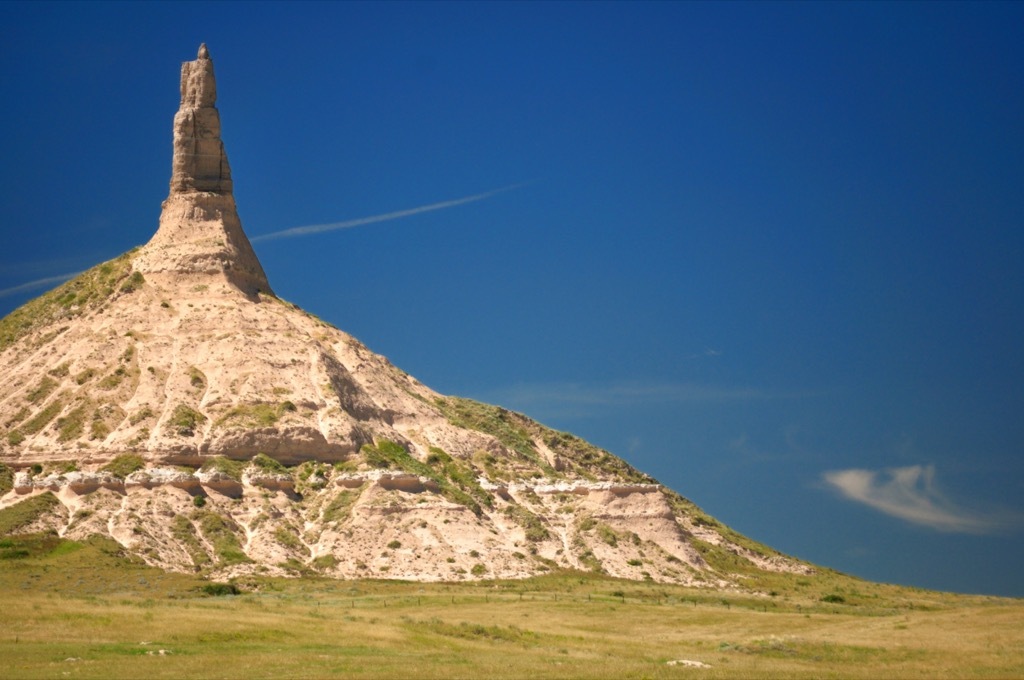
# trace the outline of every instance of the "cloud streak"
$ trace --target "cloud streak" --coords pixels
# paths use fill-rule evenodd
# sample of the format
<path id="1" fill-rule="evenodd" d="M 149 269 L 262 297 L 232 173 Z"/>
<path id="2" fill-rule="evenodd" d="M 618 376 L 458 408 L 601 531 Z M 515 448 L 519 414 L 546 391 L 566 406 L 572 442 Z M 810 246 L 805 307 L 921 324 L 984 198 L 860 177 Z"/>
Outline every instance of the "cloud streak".
<path id="1" fill-rule="evenodd" d="M 944 496 L 936 484 L 934 466 L 915 465 L 878 471 L 859 469 L 829 471 L 822 475 L 824 482 L 847 499 L 864 504 L 887 515 L 918 525 L 949 533 L 984 534 L 1007 528 L 1013 523 L 1006 517 L 980 513 L 959 507 Z"/>
<path id="2" fill-rule="evenodd" d="M 67 281 L 83 272 L 73 272 L 39 279 L 21 284 L 10 288 L 0 289 L 0 298 L 5 297 Z"/>
<path id="3" fill-rule="evenodd" d="M 423 213 L 455 207 L 479 201 L 526 186 L 529 182 L 524 182 L 503 187 L 485 192 L 459 198 L 377 215 L 337 222 L 295 227 L 252 237 L 251 241 L 256 242 L 305 236 L 350 228 L 408 217 Z"/>
<path id="4" fill-rule="evenodd" d="M 533 182 L 521 182 L 480 193 L 455 199 L 424 205 L 408 209 L 344 221 L 295 227 L 252 237 L 250 242 L 257 242 L 306 236 L 409 217 L 415 215 L 459 206 L 479 201 L 526 186 Z M 80 271 L 38 279 L 4 289 L 0 289 L 0 298 L 10 296 L 66 281 L 80 274 Z"/>

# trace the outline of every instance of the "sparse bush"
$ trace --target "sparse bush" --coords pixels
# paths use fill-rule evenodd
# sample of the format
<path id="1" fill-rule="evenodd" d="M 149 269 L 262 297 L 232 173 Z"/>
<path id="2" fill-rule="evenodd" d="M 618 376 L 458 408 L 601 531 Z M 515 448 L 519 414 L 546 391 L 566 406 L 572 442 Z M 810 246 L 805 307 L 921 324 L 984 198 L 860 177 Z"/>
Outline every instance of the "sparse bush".
<path id="1" fill-rule="evenodd" d="M 83 434 L 86 412 L 86 405 L 80 405 L 71 411 L 66 415 L 57 419 L 56 424 L 58 431 L 58 441 L 63 442 L 67 442 L 79 437 Z"/>
<path id="2" fill-rule="evenodd" d="M 210 583 L 202 585 L 201 591 L 206 595 L 211 596 L 220 596 L 237 595 L 242 594 L 240 590 L 235 584 L 229 583 Z"/>
<path id="3" fill-rule="evenodd" d="M 206 421 L 207 417 L 185 404 L 181 403 L 177 405 L 172 413 L 169 423 L 176 431 L 180 436 L 193 436 L 197 425 Z"/>
<path id="4" fill-rule="evenodd" d="M 828 594 L 820 598 L 820 602 L 831 603 L 844 603 L 845 599 L 842 595 L 836 594 Z"/>
<path id="5" fill-rule="evenodd" d="M 297 550 L 305 550 L 305 547 L 291 526 L 279 526 L 274 532 L 274 536 L 278 543 L 284 546 Z"/>
<path id="6" fill-rule="evenodd" d="M 396 540 L 391 540 L 387 545 L 388 548 L 394 550 L 399 549 L 402 545 L 400 541 Z"/>
<path id="7" fill-rule="evenodd" d="M 110 429 L 106 422 L 100 418 L 98 413 L 95 414 L 90 426 L 90 440 L 101 440 L 106 438 L 110 434 Z"/>
<path id="8" fill-rule="evenodd" d="M 26 398 L 29 402 L 34 404 L 43 400 L 57 387 L 58 383 L 48 376 L 44 376 L 40 384 L 27 395 Z"/>
<path id="9" fill-rule="evenodd" d="M 597 525 L 597 531 L 598 535 L 604 542 L 613 547 L 617 547 L 618 537 L 616 532 L 608 525 L 601 523 Z"/>
<path id="10" fill-rule="evenodd" d="M 338 563 L 338 559 L 332 554 L 328 553 L 315 558 L 310 565 L 315 569 L 321 571 L 326 571 L 334 568 Z"/>
<path id="11" fill-rule="evenodd" d="M 192 502 L 195 508 L 203 508 L 206 504 L 206 500 L 205 496 L 201 495 L 197 495 L 192 498 Z"/>
<path id="12" fill-rule="evenodd" d="M 232 460 L 222 456 L 214 456 L 206 459 L 200 469 L 204 471 L 216 471 L 222 473 L 236 481 L 241 481 L 242 475 L 245 465 L 243 462 Z"/>
<path id="13" fill-rule="evenodd" d="M 120 290 L 125 293 L 129 293 L 133 292 L 144 285 L 145 281 L 143 274 L 138 271 L 134 271 L 121 285 Z"/>
<path id="14" fill-rule="evenodd" d="M 199 369 L 193 366 L 189 370 L 190 383 L 192 387 L 199 389 L 205 388 L 207 382 L 205 374 Z"/>
<path id="15" fill-rule="evenodd" d="M 52 376 L 57 378 L 66 377 L 69 375 L 69 364 L 65 362 L 52 369 L 48 371 L 48 374 Z"/>
<path id="16" fill-rule="evenodd" d="M 322 510 L 322 517 L 324 522 L 336 522 L 341 521 L 347 518 L 351 511 L 351 507 L 360 495 L 356 492 L 352 491 L 342 491 Z"/>
<path id="17" fill-rule="evenodd" d="M 96 374 L 96 370 L 93 368 L 87 368 L 75 375 L 75 381 L 78 385 L 82 385 L 89 380 Z"/>
<path id="18" fill-rule="evenodd" d="M 471 568 L 470 573 L 475 576 L 481 576 L 487 573 L 488 569 L 485 565 L 481 563 L 477 563 Z"/>
<path id="19" fill-rule="evenodd" d="M 527 540 L 534 542 L 538 542 L 547 539 L 550 534 L 539 517 L 524 507 L 517 505 L 509 505 L 504 509 L 505 514 L 519 524 L 524 530 Z"/>
<path id="20" fill-rule="evenodd" d="M 129 423 L 133 426 L 146 419 L 151 418 L 155 415 L 149 406 L 146 406 L 132 414 L 129 418 Z"/>
<path id="21" fill-rule="evenodd" d="M 285 474 L 288 472 L 286 467 L 276 460 L 263 453 L 259 453 L 251 459 L 251 463 L 256 467 L 267 472 L 278 474 Z"/>
<path id="22" fill-rule="evenodd" d="M 292 402 L 288 401 L 278 404 L 260 402 L 240 404 L 230 409 L 214 423 L 219 427 L 226 425 L 249 427 L 269 427 L 273 425 L 288 412 L 293 412 L 297 410 Z"/>
<path id="23" fill-rule="evenodd" d="M 123 366 L 119 366 L 114 372 L 101 379 L 96 385 L 97 389 L 108 390 L 112 390 L 119 386 L 127 375 L 127 371 Z"/>

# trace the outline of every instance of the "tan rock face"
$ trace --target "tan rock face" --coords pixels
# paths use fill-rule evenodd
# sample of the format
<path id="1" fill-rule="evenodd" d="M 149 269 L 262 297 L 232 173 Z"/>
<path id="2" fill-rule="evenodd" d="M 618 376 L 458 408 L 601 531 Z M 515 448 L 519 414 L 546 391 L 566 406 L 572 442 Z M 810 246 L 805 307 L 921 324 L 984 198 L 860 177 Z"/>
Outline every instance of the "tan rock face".
<path id="1" fill-rule="evenodd" d="M 718 586 L 739 580 L 719 565 L 746 559 L 752 569 L 803 571 L 809 567 L 729 532 L 685 500 L 605 451 L 501 408 L 438 394 L 337 328 L 274 296 L 239 221 L 220 134 L 212 63 L 204 46 L 197 60 L 182 65 L 182 106 L 175 118 L 172 182 L 156 234 L 145 246 L 94 268 L 0 320 L 0 480 L 12 480 L 0 493 L 0 509 L 35 498 L 43 512 L 20 531 L 51 528 L 70 538 L 106 533 L 154 566 L 226 576 L 242 572 L 298 574 L 311 570 L 340 577 L 370 576 L 433 580 L 531 576 L 554 568 L 600 570 L 616 576 Z"/>
<path id="2" fill-rule="evenodd" d="M 200 48 L 197 60 L 183 63 L 181 73 L 181 98 L 180 107 L 174 119 L 174 151 L 171 184 L 171 194 L 195 191 L 225 193 L 232 193 L 232 185 L 229 165 L 222 141 L 219 113 L 215 106 L 216 98 L 216 85 L 212 61 L 204 43 Z"/>
<path id="3" fill-rule="evenodd" d="M 212 61 L 204 43 L 200 48 L 198 60 L 182 64 L 180 107 L 174 118 L 172 172 L 169 198 L 164 202 L 158 230 L 134 263 L 135 269 L 144 274 L 171 275 L 175 278 L 189 277 L 197 281 L 192 285 L 202 285 L 204 278 L 221 278 L 248 295 L 271 291 L 267 278 L 243 230 L 234 200 L 230 168 L 221 135 L 220 115 L 215 106 L 216 86 Z"/>

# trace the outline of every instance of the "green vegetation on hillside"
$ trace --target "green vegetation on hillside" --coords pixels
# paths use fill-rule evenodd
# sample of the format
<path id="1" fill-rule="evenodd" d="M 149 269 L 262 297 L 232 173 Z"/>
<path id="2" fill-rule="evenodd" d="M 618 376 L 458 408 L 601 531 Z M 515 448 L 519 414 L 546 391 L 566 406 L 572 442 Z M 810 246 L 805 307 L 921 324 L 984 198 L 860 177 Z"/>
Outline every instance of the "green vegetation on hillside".
<path id="1" fill-rule="evenodd" d="M 117 258 L 93 267 L 51 291 L 28 302 L 0 320 L 0 351 L 36 330 L 54 322 L 72 319 L 87 312 L 101 307 L 116 293 L 128 294 L 143 284 L 140 273 L 136 278 L 131 271 L 131 262 L 137 250 L 133 249 Z M 64 329 L 59 329 L 53 332 L 53 338 Z"/>
<path id="2" fill-rule="evenodd" d="M 240 461 L 232 460 L 222 456 L 215 456 L 205 459 L 200 469 L 204 471 L 217 471 L 222 473 L 236 481 L 240 481 L 245 467 L 247 463 Z"/>
<path id="3" fill-rule="evenodd" d="M 13 488 L 14 472 L 11 468 L 0 462 L 0 496 L 3 496 Z"/>
<path id="4" fill-rule="evenodd" d="M 122 479 L 134 472 L 145 468 L 145 461 L 139 454 L 120 454 L 100 469 Z"/>
<path id="5" fill-rule="evenodd" d="M 272 426 L 287 413 L 297 411 L 296 407 L 290 400 L 278 403 L 258 402 L 240 404 L 230 409 L 214 423 L 215 427 L 238 427 L 251 428 Z"/>
<path id="6" fill-rule="evenodd" d="M 4 536 L 18 531 L 28 526 L 41 517 L 61 507 L 59 499 L 49 491 L 32 497 L 0 510 L 0 536 Z"/>
<path id="7" fill-rule="evenodd" d="M 452 501 L 470 508 L 477 516 L 482 513 L 481 503 L 489 508 L 493 503 L 493 497 L 480 487 L 476 479 L 476 474 L 467 462 L 456 460 L 439 448 L 432 447 L 426 463 L 416 459 L 402 446 L 388 440 L 380 440 L 374 445 L 364 445 L 361 452 L 367 464 L 375 468 L 399 470 L 430 479 L 438 485 L 441 494 Z"/>
<path id="8" fill-rule="evenodd" d="M 169 420 L 169 425 L 175 428 L 178 435 L 185 436 L 193 436 L 195 432 L 196 427 L 207 420 L 206 416 L 185 404 L 179 403 L 175 408 Z"/>
<path id="9" fill-rule="evenodd" d="M 499 407 L 459 397 L 436 398 L 434 404 L 453 425 L 479 431 L 493 436 L 535 468 L 535 475 L 558 479 L 569 472 L 588 479 L 611 477 L 638 483 L 654 483 L 653 479 L 637 470 L 621 459 L 573 435 L 550 429 L 521 414 Z M 504 469 L 510 462 L 498 460 L 496 456 L 494 461 L 482 461 L 491 465 L 487 476 L 501 480 L 514 474 Z M 555 468 L 537 452 L 537 442 L 541 442 L 559 457 L 559 468 Z"/>

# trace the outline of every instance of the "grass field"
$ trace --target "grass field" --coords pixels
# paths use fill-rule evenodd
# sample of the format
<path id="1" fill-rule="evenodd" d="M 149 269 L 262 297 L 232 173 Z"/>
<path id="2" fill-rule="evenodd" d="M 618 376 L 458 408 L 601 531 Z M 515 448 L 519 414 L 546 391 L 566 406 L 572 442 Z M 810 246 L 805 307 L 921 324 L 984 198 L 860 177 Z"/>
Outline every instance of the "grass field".
<path id="1" fill-rule="evenodd" d="M 550 677 L 619 678 L 736 677 L 993 678 L 1024 677 L 1024 600 L 963 596 L 868 583 L 828 571 L 810 577 L 769 576 L 770 594 L 730 593 L 609 579 L 572 572 L 523 581 L 440 584 L 376 581 L 242 579 L 235 583 L 238 595 L 210 596 L 211 584 L 197 576 L 166 573 L 126 560 L 115 543 L 97 538 L 81 543 L 65 542 L 52 535 L 0 538 L 0 586 L 3 596 L 0 654 L 4 678 L 195 678 L 332 677 L 501 678 Z M 679 660 L 699 661 L 709 668 L 669 664 Z"/>

